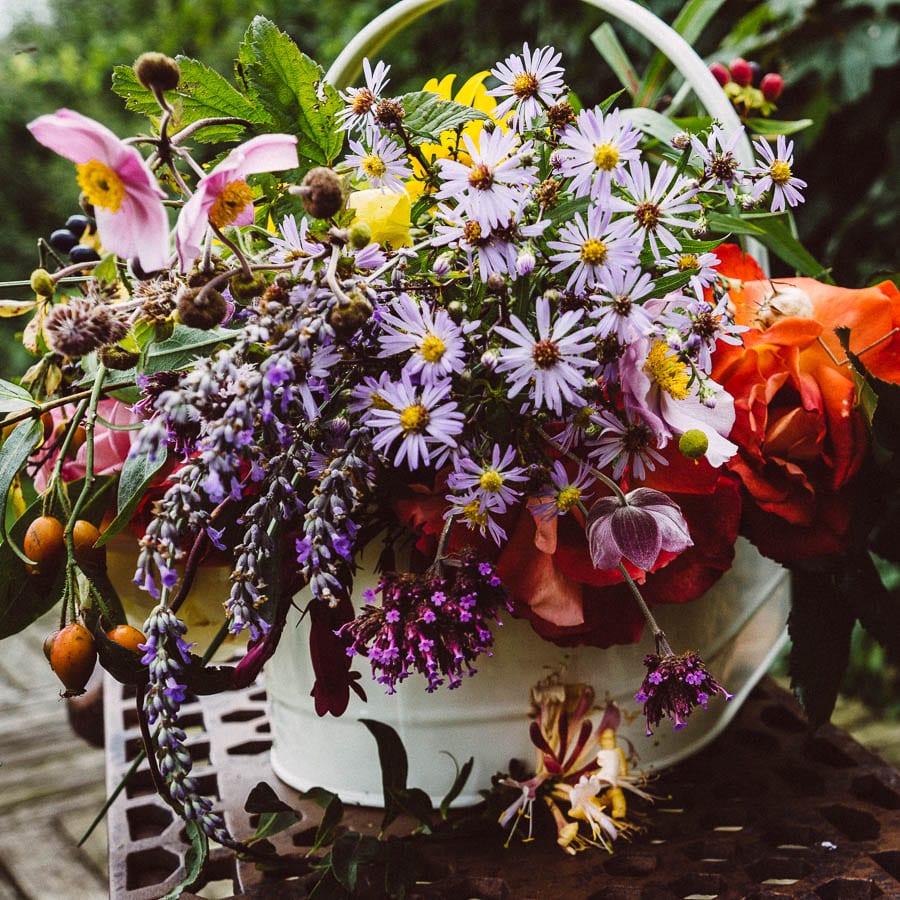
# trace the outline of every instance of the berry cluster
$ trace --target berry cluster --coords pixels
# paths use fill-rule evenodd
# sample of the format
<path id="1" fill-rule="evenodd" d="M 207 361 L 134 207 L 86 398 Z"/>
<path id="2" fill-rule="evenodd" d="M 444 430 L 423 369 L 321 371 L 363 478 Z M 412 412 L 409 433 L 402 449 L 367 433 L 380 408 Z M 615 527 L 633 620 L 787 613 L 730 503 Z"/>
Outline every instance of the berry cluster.
<path id="1" fill-rule="evenodd" d="M 71 263 L 83 263 L 99 260 L 99 255 L 91 242 L 96 231 L 96 227 L 92 219 L 82 214 L 72 214 L 66 221 L 64 226 L 53 231 L 49 238 L 49 244 L 53 249 L 62 254 L 67 254 Z"/>
<path id="2" fill-rule="evenodd" d="M 754 111 L 767 116 L 775 107 L 774 102 L 778 99 L 784 89 L 784 78 L 779 74 L 772 71 L 763 75 L 760 64 L 738 57 L 727 66 L 719 61 L 710 65 L 710 71 L 725 90 L 740 113 L 745 116 Z"/>

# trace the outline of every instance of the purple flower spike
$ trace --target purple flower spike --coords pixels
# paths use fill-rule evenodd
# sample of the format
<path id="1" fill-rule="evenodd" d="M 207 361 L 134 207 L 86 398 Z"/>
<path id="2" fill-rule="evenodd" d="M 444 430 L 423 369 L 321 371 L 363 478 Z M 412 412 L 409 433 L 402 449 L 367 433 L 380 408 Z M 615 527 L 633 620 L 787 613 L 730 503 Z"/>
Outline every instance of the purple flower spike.
<path id="1" fill-rule="evenodd" d="M 593 505 L 588 515 L 586 528 L 590 553 L 594 566 L 601 570 L 615 569 L 625 558 L 644 571 L 652 568 L 663 550 L 676 554 L 693 545 L 686 522 L 677 504 L 663 493 L 647 488 L 637 488 L 626 495 L 626 505 L 613 496 L 601 498 Z"/>
<path id="2" fill-rule="evenodd" d="M 651 735 L 663 717 L 671 718 L 675 731 L 685 727 L 692 710 L 698 705 L 705 709 L 711 695 L 721 693 L 727 701 L 733 698 L 710 674 L 698 653 L 690 651 L 680 655 L 668 654 L 664 655 L 652 654 L 645 657 L 644 663 L 648 671 L 641 688 L 635 696 L 636 700 L 643 704 L 647 723 L 647 736 Z"/>

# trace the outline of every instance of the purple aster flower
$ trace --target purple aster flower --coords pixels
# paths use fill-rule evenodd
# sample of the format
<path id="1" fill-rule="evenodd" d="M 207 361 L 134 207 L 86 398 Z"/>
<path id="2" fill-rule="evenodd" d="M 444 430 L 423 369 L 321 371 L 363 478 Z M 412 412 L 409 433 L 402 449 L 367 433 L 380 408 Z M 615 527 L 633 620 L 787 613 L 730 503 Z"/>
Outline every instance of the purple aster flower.
<path id="1" fill-rule="evenodd" d="M 545 107 L 556 103 L 564 91 L 564 69 L 558 65 L 562 54 L 549 46 L 536 49 L 533 53 L 525 42 L 522 54 L 512 54 L 503 62 L 499 62 L 490 73 L 502 83 L 486 93 L 490 96 L 505 97 L 492 112 L 493 119 L 500 121 L 510 110 L 514 110 L 512 123 L 520 131 L 529 128 L 535 120 L 541 116 Z"/>
<path id="2" fill-rule="evenodd" d="M 361 133 L 375 128 L 375 109 L 389 80 L 387 76 L 391 67 L 382 61 L 377 62 L 373 71 L 369 59 L 363 59 L 365 86 L 361 88 L 350 88 L 339 93 L 346 105 L 344 109 L 339 111 L 336 116 L 340 129 L 348 132 L 357 131 Z"/>
<path id="3" fill-rule="evenodd" d="M 406 162 L 407 158 L 405 148 L 390 136 L 370 131 L 366 139 L 366 145 L 351 139 L 349 143 L 352 152 L 345 157 L 345 163 L 355 169 L 357 178 L 366 179 L 372 188 L 384 188 L 391 191 L 400 192 L 405 191 L 404 180 L 412 177 L 412 171 Z"/>
<path id="4" fill-rule="evenodd" d="M 271 263 L 282 264 L 292 263 L 292 275 L 297 276 L 306 276 L 313 260 L 324 255 L 327 248 L 308 237 L 308 222 L 305 216 L 300 219 L 299 227 L 294 214 L 289 214 L 281 221 L 281 237 L 270 237 L 270 243 L 274 249 L 269 256 Z"/>
<path id="5" fill-rule="evenodd" d="M 730 135 L 726 135 L 718 125 L 714 125 L 708 136 L 705 146 L 697 135 L 691 138 L 692 147 L 704 165 L 704 179 L 710 179 L 723 186 L 729 203 L 735 203 L 735 190 L 741 186 L 745 176 L 734 154 L 734 149 L 744 132 L 743 127 L 734 130 Z"/>
<path id="6" fill-rule="evenodd" d="M 773 151 L 769 142 L 762 138 L 753 143 L 758 154 L 757 165 L 749 170 L 748 174 L 758 179 L 753 187 L 752 194 L 753 199 L 757 199 L 771 189 L 772 193 L 771 212 L 779 212 L 785 210 L 785 205 L 793 207 L 805 202 L 800 190 L 807 186 L 806 182 L 794 176 L 792 172 L 793 162 L 793 141 L 787 143 L 784 135 L 778 135 L 776 151 Z"/>
<path id="7" fill-rule="evenodd" d="M 503 513 L 520 498 L 521 493 L 509 483 L 525 483 L 528 479 L 524 467 L 513 465 L 517 455 L 515 446 L 507 446 L 501 458 L 501 448 L 496 442 L 493 446 L 489 462 L 479 462 L 469 456 L 461 456 L 456 460 L 455 469 L 448 477 L 448 485 L 453 491 L 471 492 L 469 499 L 478 499 L 480 512 L 489 506 L 499 514 Z"/>
<path id="8" fill-rule="evenodd" d="M 550 496 L 535 505 L 534 512 L 547 519 L 567 514 L 573 507 L 583 504 L 583 500 L 590 494 L 589 486 L 595 482 L 589 468 L 583 464 L 578 467 L 574 476 L 570 476 L 563 463 L 557 459 L 550 473 L 550 484 L 541 490 L 540 497 Z"/>
<path id="9" fill-rule="evenodd" d="M 625 344 L 634 337 L 648 334 L 653 329 L 653 320 L 643 308 L 641 301 L 650 295 L 655 287 L 651 275 L 638 267 L 608 269 L 601 277 L 600 294 L 591 300 L 599 301 L 599 306 L 591 311 L 591 316 L 597 321 L 597 336 L 603 339 L 613 334 L 621 344 Z"/>
<path id="10" fill-rule="evenodd" d="M 596 424 L 600 425 L 602 429 L 600 435 L 591 445 L 588 456 L 592 463 L 601 469 L 614 462 L 613 478 L 618 480 L 629 466 L 635 478 L 643 481 L 648 471 L 655 471 L 656 464 L 667 465 L 666 460 L 657 450 L 657 439 L 651 428 L 639 419 L 628 419 L 624 421 L 607 411 L 601 411 L 593 417 Z"/>
<path id="11" fill-rule="evenodd" d="M 687 524 L 677 504 L 662 492 L 642 487 L 625 494 L 625 505 L 615 496 L 602 497 L 592 505 L 587 517 L 586 530 L 591 558 L 596 569 L 603 570 L 615 569 L 626 559 L 644 571 L 652 569 L 662 551 L 678 554 L 693 544 Z"/>

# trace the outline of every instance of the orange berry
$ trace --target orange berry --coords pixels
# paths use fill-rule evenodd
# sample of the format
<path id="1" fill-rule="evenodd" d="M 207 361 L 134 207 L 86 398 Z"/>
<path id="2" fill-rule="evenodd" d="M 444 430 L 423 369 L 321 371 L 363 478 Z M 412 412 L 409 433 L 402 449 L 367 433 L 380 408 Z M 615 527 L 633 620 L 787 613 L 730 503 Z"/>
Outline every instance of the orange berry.
<path id="1" fill-rule="evenodd" d="M 26 531 L 23 543 L 23 549 L 26 556 L 35 563 L 37 570 L 50 569 L 59 561 L 64 551 L 63 526 L 59 520 L 50 516 L 40 516 L 31 522 Z"/>
<path id="2" fill-rule="evenodd" d="M 74 525 L 72 533 L 75 561 L 82 567 L 95 567 L 105 559 L 106 552 L 104 547 L 94 547 L 100 536 L 100 532 L 96 526 L 85 520 L 77 520 Z"/>
<path id="3" fill-rule="evenodd" d="M 66 689 L 62 696 L 73 697 L 82 694 L 96 664 L 97 652 L 93 636 L 88 629 L 78 623 L 71 623 L 59 632 L 51 647 L 50 660 L 51 667 Z"/>
<path id="4" fill-rule="evenodd" d="M 127 624 L 121 624 L 107 632 L 107 637 L 112 641 L 118 644 L 128 650 L 135 653 L 144 653 L 139 649 L 138 645 L 146 642 L 145 636 L 139 629 Z"/>

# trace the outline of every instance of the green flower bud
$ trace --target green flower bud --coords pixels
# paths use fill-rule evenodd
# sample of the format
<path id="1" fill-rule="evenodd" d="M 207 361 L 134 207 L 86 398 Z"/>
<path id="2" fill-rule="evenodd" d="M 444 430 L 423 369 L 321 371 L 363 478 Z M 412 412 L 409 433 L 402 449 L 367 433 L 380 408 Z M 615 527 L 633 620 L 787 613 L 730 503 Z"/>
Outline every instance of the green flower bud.
<path id="1" fill-rule="evenodd" d="M 249 279 L 241 273 L 237 273 L 229 280 L 229 286 L 231 293 L 235 300 L 247 301 L 262 295 L 268 286 L 268 283 L 264 276 L 260 274 L 252 275 Z"/>
<path id="2" fill-rule="evenodd" d="M 30 285 L 35 294 L 41 297 L 49 297 L 53 295 L 54 291 L 54 283 L 49 273 L 44 268 L 38 268 L 31 273 L 30 280 Z"/>
<path id="3" fill-rule="evenodd" d="M 709 443 L 707 435 L 702 431 L 698 429 L 691 429 L 680 435 L 678 446 L 680 451 L 686 458 L 694 460 L 698 459 L 704 455 L 708 449 Z"/>
<path id="4" fill-rule="evenodd" d="M 352 247 L 358 250 L 363 248 L 370 243 L 372 234 L 370 226 L 366 223 L 361 221 L 356 221 L 351 227 L 349 231 L 349 241 Z"/>

